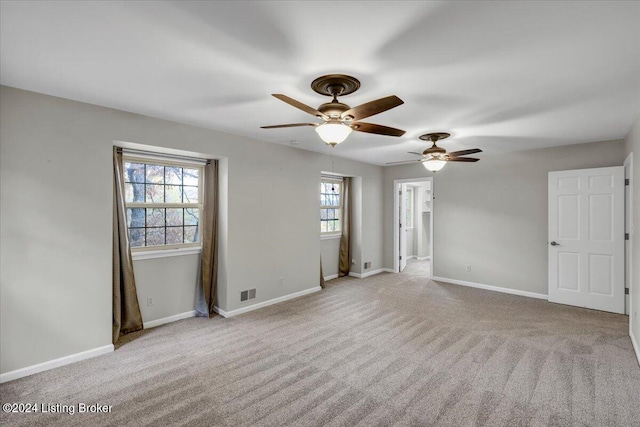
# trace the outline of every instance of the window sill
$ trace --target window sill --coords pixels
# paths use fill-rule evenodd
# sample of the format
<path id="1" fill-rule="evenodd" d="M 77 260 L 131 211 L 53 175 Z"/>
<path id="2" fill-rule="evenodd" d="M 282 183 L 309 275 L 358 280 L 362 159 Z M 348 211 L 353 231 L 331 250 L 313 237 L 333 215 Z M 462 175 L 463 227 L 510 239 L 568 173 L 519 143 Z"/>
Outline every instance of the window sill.
<path id="1" fill-rule="evenodd" d="M 189 248 L 171 249 L 161 249 L 145 251 L 132 251 L 132 260 L 135 261 L 149 259 L 161 258 L 199 254 L 201 253 L 201 247 L 187 247 Z"/>
<path id="2" fill-rule="evenodd" d="M 339 239 L 342 237 L 341 234 L 333 234 L 329 235 L 321 235 L 321 240 Z"/>

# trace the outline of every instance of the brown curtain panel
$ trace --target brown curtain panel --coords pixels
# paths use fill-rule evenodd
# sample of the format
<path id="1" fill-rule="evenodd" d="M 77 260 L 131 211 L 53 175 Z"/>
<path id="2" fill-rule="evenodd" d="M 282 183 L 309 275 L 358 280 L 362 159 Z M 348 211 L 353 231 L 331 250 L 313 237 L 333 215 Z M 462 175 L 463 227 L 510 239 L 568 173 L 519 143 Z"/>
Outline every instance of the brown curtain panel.
<path id="1" fill-rule="evenodd" d="M 124 194 L 124 179 L 122 155 L 118 148 L 114 147 L 113 161 L 114 173 L 113 198 L 113 272 L 112 276 L 113 296 L 113 309 L 112 340 L 114 344 L 118 341 L 120 335 L 144 329 L 137 295 L 133 265 L 129 243 Z"/>
<path id="2" fill-rule="evenodd" d="M 351 263 L 351 244 L 350 229 L 352 220 L 351 195 L 351 180 L 349 177 L 345 177 L 343 181 L 343 190 L 341 195 L 343 211 L 342 214 L 342 233 L 340 242 L 339 261 L 339 278 L 349 274 Z"/>
<path id="3" fill-rule="evenodd" d="M 212 160 L 205 166 L 204 187 L 205 194 L 204 198 L 203 217 L 201 218 L 202 230 L 202 246 L 201 269 L 202 286 L 204 301 L 207 307 L 209 318 L 215 314 L 214 307 L 216 300 L 216 295 L 218 264 L 217 256 L 218 248 L 217 242 L 218 234 L 218 160 Z"/>
<path id="4" fill-rule="evenodd" d="M 322 261 L 320 257 L 320 286 L 321 288 L 325 288 L 325 281 L 323 276 Z"/>

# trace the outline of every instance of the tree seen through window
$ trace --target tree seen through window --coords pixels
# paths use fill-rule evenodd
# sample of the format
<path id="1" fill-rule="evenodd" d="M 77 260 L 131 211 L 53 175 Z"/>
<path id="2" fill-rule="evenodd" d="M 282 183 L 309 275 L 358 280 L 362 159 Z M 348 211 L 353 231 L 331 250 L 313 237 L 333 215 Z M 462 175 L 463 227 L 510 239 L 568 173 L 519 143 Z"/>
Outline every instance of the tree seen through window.
<path id="1" fill-rule="evenodd" d="M 197 167 L 157 164 L 126 159 L 125 164 L 125 197 L 130 243 L 132 247 L 194 244 L 199 242 L 199 219 L 201 210 L 200 189 L 202 169 Z"/>

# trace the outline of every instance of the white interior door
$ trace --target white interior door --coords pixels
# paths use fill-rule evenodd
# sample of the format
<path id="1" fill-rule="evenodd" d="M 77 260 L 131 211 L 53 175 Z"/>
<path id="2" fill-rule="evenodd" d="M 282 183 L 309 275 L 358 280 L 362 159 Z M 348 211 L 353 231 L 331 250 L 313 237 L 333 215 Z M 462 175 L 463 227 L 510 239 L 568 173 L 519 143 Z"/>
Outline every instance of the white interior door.
<path id="1" fill-rule="evenodd" d="M 549 172 L 549 244 L 548 248 L 549 270 L 548 287 L 549 301 L 617 313 L 624 313 L 624 167 L 617 167 Z"/>
<path id="2" fill-rule="evenodd" d="M 401 184 L 399 194 L 398 193 L 399 201 L 398 205 L 399 207 L 399 216 L 398 214 L 399 222 L 398 226 L 399 228 L 399 271 L 402 272 L 407 264 L 406 238 L 405 225 L 406 203 L 405 192 L 406 194 L 406 184 Z"/>

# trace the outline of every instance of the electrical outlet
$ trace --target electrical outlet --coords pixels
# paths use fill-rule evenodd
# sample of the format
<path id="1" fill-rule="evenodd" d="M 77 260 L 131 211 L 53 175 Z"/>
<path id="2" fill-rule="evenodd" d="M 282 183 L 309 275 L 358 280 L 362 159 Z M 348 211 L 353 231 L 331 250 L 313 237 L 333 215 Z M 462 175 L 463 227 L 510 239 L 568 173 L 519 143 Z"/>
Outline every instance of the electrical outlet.
<path id="1" fill-rule="evenodd" d="M 147 306 L 153 306 L 153 297 L 147 297 Z"/>
<path id="2" fill-rule="evenodd" d="M 469 272 L 471 272 L 471 265 L 467 265 L 466 267 L 466 271 Z"/>
<path id="3" fill-rule="evenodd" d="M 284 278 L 282 277 L 279 278 L 279 283 L 281 286 L 284 285 Z"/>
<path id="4" fill-rule="evenodd" d="M 365 262 L 364 265 L 364 269 L 368 269 L 371 268 L 371 262 Z"/>

